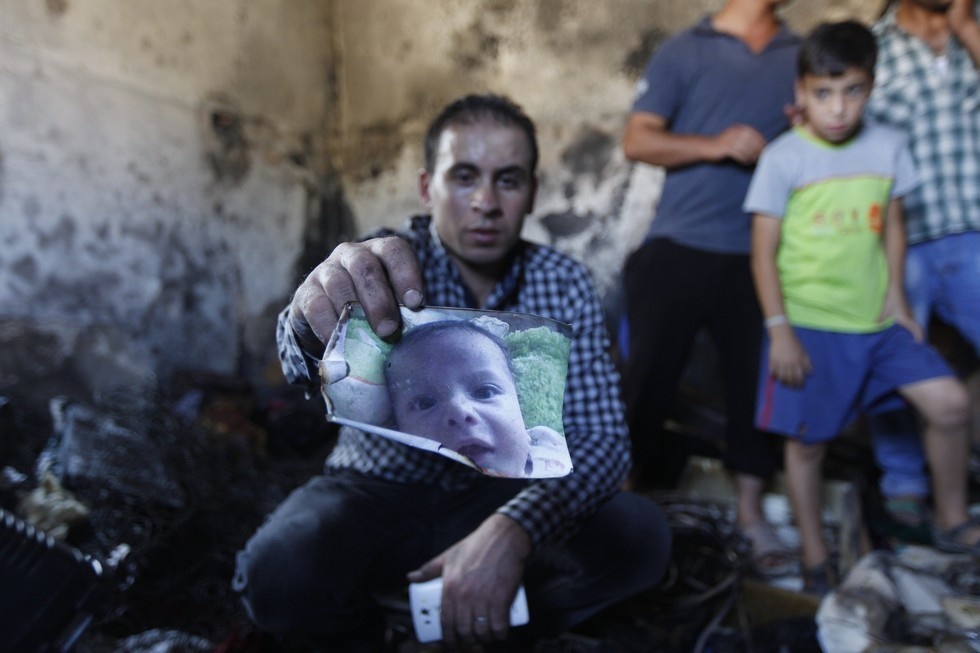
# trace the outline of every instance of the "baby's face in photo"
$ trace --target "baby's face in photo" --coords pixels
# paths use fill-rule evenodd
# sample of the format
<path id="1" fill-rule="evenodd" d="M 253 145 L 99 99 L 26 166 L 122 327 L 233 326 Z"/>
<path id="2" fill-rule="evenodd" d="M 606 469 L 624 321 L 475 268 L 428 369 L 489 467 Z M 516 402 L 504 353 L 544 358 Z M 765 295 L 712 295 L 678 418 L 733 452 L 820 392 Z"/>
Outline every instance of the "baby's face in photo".
<path id="1" fill-rule="evenodd" d="M 401 350 L 396 347 L 390 359 L 387 380 L 398 430 L 436 440 L 448 448 L 466 456 L 481 468 L 506 476 L 523 477 L 530 444 L 507 359 L 500 346 L 488 337 L 474 332 L 454 330 L 411 343 Z"/>

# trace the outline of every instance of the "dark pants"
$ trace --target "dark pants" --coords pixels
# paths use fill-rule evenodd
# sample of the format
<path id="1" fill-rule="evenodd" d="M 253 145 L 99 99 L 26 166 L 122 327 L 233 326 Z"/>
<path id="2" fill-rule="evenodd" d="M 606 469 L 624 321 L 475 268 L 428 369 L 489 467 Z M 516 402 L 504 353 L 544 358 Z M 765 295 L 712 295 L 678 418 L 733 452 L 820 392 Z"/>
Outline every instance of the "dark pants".
<path id="1" fill-rule="evenodd" d="M 627 417 L 634 443 L 634 461 L 643 477 L 678 477 L 678 466 L 665 452 L 671 447 L 662 428 L 672 409 L 681 377 L 690 356 L 695 338 L 701 329 L 706 329 L 716 346 L 725 387 L 727 423 L 722 459 L 728 469 L 766 479 L 779 464 L 775 438 L 754 428 L 762 322 L 751 276 L 749 256 L 705 252 L 685 247 L 664 239 L 649 240 L 627 260 L 624 277 L 629 333 L 629 349 L 624 382 Z"/>
<path id="2" fill-rule="evenodd" d="M 406 485 L 372 478 L 352 472 L 331 472 L 310 481 L 287 497 L 239 553 L 235 587 L 240 591 L 252 620 L 267 632 L 300 636 L 329 650 L 376 651 L 381 633 L 380 613 L 371 598 L 372 591 L 407 585 L 405 575 L 467 535 L 522 488 L 526 482 L 486 478 L 465 491 L 447 490 L 432 485 Z M 561 632 L 619 600 L 657 584 L 666 569 L 670 550 L 670 532 L 664 516 L 653 502 L 636 494 L 620 493 L 602 506 L 566 544 L 540 546 L 528 561 L 524 579 L 531 621 L 527 629 L 542 636 Z"/>

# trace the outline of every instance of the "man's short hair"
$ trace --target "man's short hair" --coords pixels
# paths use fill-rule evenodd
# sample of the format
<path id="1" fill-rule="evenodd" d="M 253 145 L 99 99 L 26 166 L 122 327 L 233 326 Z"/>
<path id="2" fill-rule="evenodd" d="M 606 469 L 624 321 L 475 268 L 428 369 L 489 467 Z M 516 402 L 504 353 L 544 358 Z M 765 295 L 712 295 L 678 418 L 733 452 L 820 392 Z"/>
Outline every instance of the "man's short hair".
<path id="1" fill-rule="evenodd" d="M 833 23 L 823 23 L 814 28 L 804 40 L 799 52 L 797 74 L 800 79 L 807 75 L 838 77 L 851 68 L 858 68 L 874 76 L 878 50 L 874 35 L 867 27 L 856 21 L 850 20 Z"/>
<path id="2" fill-rule="evenodd" d="M 538 160 L 538 148 L 534 123 L 524 112 L 522 108 L 507 97 L 494 94 L 472 94 L 457 99 L 445 107 L 430 124 L 426 132 L 424 144 L 426 169 L 430 172 L 434 170 L 439 142 L 443 131 L 453 125 L 473 124 L 485 120 L 493 121 L 500 125 L 517 127 L 525 133 L 531 151 L 530 172 L 535 173 Z"/>

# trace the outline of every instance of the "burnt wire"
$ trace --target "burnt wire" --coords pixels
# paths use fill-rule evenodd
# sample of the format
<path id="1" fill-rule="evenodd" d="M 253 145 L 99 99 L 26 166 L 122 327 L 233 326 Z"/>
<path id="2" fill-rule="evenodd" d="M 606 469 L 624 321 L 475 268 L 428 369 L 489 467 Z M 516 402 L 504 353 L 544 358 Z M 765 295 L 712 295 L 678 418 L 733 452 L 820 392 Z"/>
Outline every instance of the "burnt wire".
<path id="1" fill-rule="evenodd" d="M 700 653 L 708 647 L 712 637 L 718 633 L 723 622 L 739 604 L 741 582 L 747 570 L 751 544 L 735 530 L 731 507 L 674 492 L 652 496 L 665 512 L 673 534 L 673 554 L 667 578 L 657 592 L 658 611 L 670 628 L 680 625 L 692 634 L 693 648 L 682 649 Z M 739 610 L 740 628 L 745 639 L 751 642 L 749 628 L 743 617 L 743 611 Z"/>

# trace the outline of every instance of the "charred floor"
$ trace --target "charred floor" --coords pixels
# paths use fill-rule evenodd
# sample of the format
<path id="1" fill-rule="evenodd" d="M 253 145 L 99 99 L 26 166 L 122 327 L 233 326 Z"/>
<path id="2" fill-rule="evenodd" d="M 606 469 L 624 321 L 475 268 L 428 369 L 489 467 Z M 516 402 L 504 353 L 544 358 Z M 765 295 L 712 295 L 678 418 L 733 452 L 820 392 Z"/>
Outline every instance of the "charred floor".
<path id="1" fill-rule="evenodd" d="M 336 435 L 323 419 L 322 407 L 298 389 L 285 387 L 262 391 L 233 378 L 190 374 L 178 379 L 169 396 L 133 396 L 123 388 L 88 402 L 56 397 L 45 406 L 11 394 L 0 399 L 0 507 L 6 512 L 0 558 L 17 557 L 19 541 L 40 540 L 56 532 L 67 557 L 46 550 L 28 565 L 6 570 L 4 587 L 32 587 L 1 596 L 14 619 L 6 619 L 7 640 L 22 635 L 24 646 L 0 650 L 103 652 L 195 651 L 308 653 L 303 643 L 259 633 L 251 626 L 231 585 L 235 554 L 268 513 L 294 488 L 319 471 Z M 734 532 L 730 505 L 688 492 L 659 492 L 653 495 L 667 511 L 675 536 L 672 568 L 661 586 L 605 612 L 571 633 L 538 645 L 538 652 L 638 653 L 648 651 L 713 651 L 718 652 L 819 651 L 814 618 L 818 599 L 755 579 L 749 569 L 747 542 Z M 858 425 L 832 447 L 825 474 L 855 489 L 870 549 L 888 551 L 908 542 L 928 543 L 928 533 L 905 530 L 884 514 L 867 437 Z M 693 378 L 680 419 L 686 426 L 676 437 L 689 445 L 683 456 L 716 456 L 712 432 L 717 432 L 724 409 L 712 403 L 713 389 Z M 396 602 L 389 615 L 389 650 L 395 653 L 442 650 L 414 643 L 409 618 Z M 972 471 L 971 500 L 980 501 L 977 470 Z M 964 359 L 963 373 L 975 370 L 975 361 Z M 910 637 L 896 621 L 896 637 Z M 980 583 L 963 591 L 980 595 Z M 82 573 L 94 563 L 100 574 Z"/>

